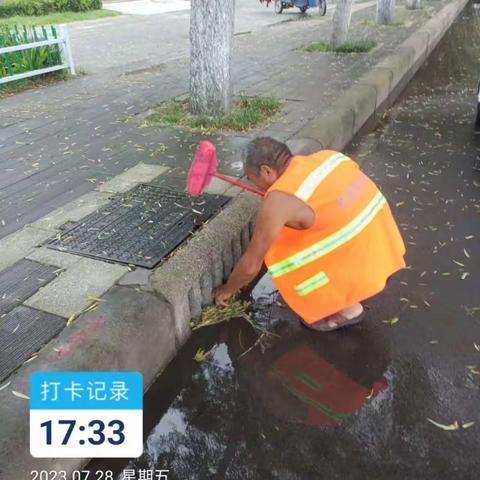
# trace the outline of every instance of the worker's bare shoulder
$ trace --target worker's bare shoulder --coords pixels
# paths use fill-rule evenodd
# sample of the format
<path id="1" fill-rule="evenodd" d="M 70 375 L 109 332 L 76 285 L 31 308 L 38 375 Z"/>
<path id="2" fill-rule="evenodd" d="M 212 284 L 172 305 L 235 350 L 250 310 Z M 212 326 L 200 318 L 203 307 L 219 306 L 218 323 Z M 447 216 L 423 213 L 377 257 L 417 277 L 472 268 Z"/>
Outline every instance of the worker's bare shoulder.
<path id="1" fill-rule="evenodd" d="M 282 214 L 285 210 L 285 206 L 289 203 L 289 195 L 282 192 L 273 191 L 267 194 L 264 198 L 262 202 L 258 211 L 258 215 L 261 217 L 265 216 L 272 217 L 272 216 L 277 218 L 283 216 Z"/>
<path id="2" fill-rule="evenodd" d="M 263 202 L 266 208 L 271 209 L 277 209 L 281 207 L 284 210 L 293 210 L 297 209 L 302 206 L 306 207 L 305 202 L 293 195 L 286 192 L 278 191 L 273 191 L 268 194 Z"/>
<path id="3" fill-rule="evenodd" d="M 267 217 L 270 228 L 274 225 L 285 225 L 293 228 L 304 229 L 310 228 L 314 223 L 316 218 L 315 213 L 310 206 L 300 199 L 291 194 L 280 191 L 274 191 L 269 193 L 262 203 L 262 207 L 259 212 L 258 219 L 263 223 Z"/>
<path id="4" fill-rule="evenodd" d="M 270 207 L 277 207 L 281 205 L 290 204 L 297 204 L 299 201 L 295 196 L 285 192 L 279 191 L 272 191 L 265 197 L 264 201 L 264 205 L 268 205 Z"/>
<path id="5" fill-rule="evenodd" d="M 257 219 L 255 229 L 255 233 L 252 240 L 251 245 L 256 245 L 259 241 L 262 245 L 271 242 L 280 229 L 291 220 L 290 196 L 282 192 L 269 192 L 264 198 L 257 213 Z"/>
<path id="6" fill-rule="evenodd" d="M 291 220 L 293 215 L 298 211 L 301 206 L 306 206 L 303 201 L 288 193 L 280 191 L 272 191 L 264 198 L 260 210 L 261 214 L 272 215 L 278 218 L 282 218 L 286 221 Z"/>

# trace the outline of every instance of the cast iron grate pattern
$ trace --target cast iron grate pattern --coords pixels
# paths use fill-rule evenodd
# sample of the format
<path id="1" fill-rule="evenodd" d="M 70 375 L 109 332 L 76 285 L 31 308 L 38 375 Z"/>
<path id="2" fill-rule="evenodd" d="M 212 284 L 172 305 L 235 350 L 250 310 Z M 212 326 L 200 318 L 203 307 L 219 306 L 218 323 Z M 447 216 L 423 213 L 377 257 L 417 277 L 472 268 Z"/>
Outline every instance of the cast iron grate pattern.
<path id="1" fill-rule="evenodd" d="M 34 294 L 38 289 L 46 284 L 56 277 L 56 272 L 59 268 L 43 265 L 31 260 L 21 260 L 10 267 L 0 272 L 0 317 L 7 312 Z"/>
<path id="2" fill-rule="evenodd" d="M 0 319 L 0 383 L 19 367 L 43 346 L 60 332 L 64 327 L 66 323 L 64 319 L 55 315 L 24 306 L 18 306 L 12 310 Z"/>
<path id="3" fill-rule="evenodd" d="M 191 232 L 218 211 L 228 201 L 227 197 L 208 195 L 193 199 L 184 193 L 162 187 L 146 184 L 140 184 L 128 192 L 118 195 L 108 204 L 85 218 L 74 226 L 65 230 L 60 237 L 51 241 L 47 247 L 59 250 L 106 260 L 135 265 L 148 268 L 153 268 L 187 238 Z"/>

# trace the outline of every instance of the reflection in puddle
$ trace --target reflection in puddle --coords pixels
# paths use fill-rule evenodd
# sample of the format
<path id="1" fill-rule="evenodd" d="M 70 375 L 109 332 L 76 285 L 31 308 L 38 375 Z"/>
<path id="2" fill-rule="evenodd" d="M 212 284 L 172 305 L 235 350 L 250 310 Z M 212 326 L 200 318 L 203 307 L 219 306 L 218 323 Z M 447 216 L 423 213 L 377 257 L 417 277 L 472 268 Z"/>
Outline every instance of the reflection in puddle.
<path id="1" fill-rule="evenodd" d="M 187 425 L 185 415 L 178 409 L 174 408 L 170 408 L 161 419 L 149 436 L 146 442 L 144 450 L 145 452 L 145 456 L 150 458 L 155 463 L 158 461 L 158 456 L 162 451 L 164 443 L 164 438 L 168 436 L 171 432 L 177 435 L 185 435 L 187 430 Z"/>
<path id="2" fill-rule="evenodd" d="M 363 406 L 367 400 L 371 399 L 388 386 L 384 378 L 373 384 L 371 389 L 359 384 L 324 359 L 316 352 L 302 345 L 284 354 L 272 367 L 268 374 L 269 383 L 281 385 L 289 393 L 303 403 L 305 415 L 305 423 L 312 425 L 337 425 Z"/>
<path id="3" fill-rule="evenodd" d="M 272 473 L 274 466 L 262 467 L 272 452 L 281 445 L 285 437 L 298 437 L 298 442 L 289 440 L 287 448 L 295 450 L 299 458 L 309 455 L 302 449 L 300 439 L 319 451 L 334 433 L 333 426 L 354 427 L 356 414 L 363 409 L 374 409 L 372 401 L 388 388 L 384 375 L 389 360 L 382 343 L 366 329 L 354 328 L 345 333 L 322 335 L 303 328 L 293 313 L 285 307 L 265 277 L 252 292 L 254 318 L 258 325 L 276 335 L 268 335 L 259 342 L 259 333 L 245 320 L 233 320 L 227 324 L 198 330 L 157 383 L 161 385 L 164 378 L 175 378 L 156 391 L 169 391 L 173 400 L 148 436 L 143 457 L 129 463 L 129 468 L 169 468 L 174 478 L 182 479 L 267 478 L 261 474 L 263 467 Z M 201 364 L 192 360 L 199 347 L 211 352 Z M 286 459 L 282 469 L 288 471 L 290 462 Z"/>

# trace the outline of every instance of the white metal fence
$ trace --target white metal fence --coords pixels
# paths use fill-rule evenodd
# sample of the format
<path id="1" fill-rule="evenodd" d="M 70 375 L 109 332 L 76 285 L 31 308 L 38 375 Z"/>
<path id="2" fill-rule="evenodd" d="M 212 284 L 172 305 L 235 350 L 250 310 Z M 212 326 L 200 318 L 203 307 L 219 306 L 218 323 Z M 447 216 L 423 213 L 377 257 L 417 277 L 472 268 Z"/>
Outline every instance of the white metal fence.
<path id="1" fill-rule="evenodd" d="M 0 78 L 0 85 L 11 82 L 49 73 L 56 71 L 68 69 L 72 75 L 75 75 L 75 69 L 68 32 L 66 25 L 61 25 L 59 30 L 61 35 L 57 38 L 51 38 L 47 40 L 43 40 L 30 43 L 0 48 L 0 55 L 10 53 L 27 50 L 44 46 L 59 45 L 62 52 L 62 64 L 40 69 L 29 71 L 3 77 Z"/>

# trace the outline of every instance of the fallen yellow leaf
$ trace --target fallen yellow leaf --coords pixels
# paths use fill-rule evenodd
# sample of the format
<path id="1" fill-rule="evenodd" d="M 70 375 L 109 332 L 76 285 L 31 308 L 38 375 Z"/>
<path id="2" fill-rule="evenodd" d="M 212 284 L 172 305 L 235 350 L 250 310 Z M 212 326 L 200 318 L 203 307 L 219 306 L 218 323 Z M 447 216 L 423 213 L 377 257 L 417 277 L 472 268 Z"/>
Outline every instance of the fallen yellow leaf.
<path id="1" fill-rule="evenodd" d="M 467 368 L 469 371 L 471 373 L 475 375 L 480 375 L 480 371 L 479 371 L 477 366 L 467 366 Z"/>
<path id="2" fill-rule="evenodd" d="M 8 382 L 2 386 L 0 386 L 0 391 L 1 391 L 7 388 L 11 383 L 10 381 Z"/>
<path id="3" fill-rule="evenodd" d="M 105 302 L 105 300 L 92 295 L 88 295 L 85 299 L 85 300 L 93 302 Z"/>
<path id="4" fill-rule="evenodd" d="M 441 424 L 427 417 L 427 420 L 431 423 L 439 428 L 440 428 L 447 431 L 457 430 L 459 429 L 459 425 L 457 421 L 456 420 L 453 424 L 447 425 Z"/>
<path id="5" fill-rule="evenodd" d="M 206 351 L 202 349 L 198 349 L 195 355 L 194 359 L 196 362 L 200 362 L 204 361 L 206 357 L 210 354 L 210 351 Z"/>
<path id="6" fill-rule="evenodd" d="M 31 398 L 22 393 L 12 390 L 12 394 L 17 397 L 20 398 L 28 400 Z"/>
<path id="7" fill-rule="evenodd" d="M 394 319 L 388 320 L 384 320 L 383 323 L 387 323 L 388 324 L 393 325 L 399 321 L 399 318 L 397 317 L 392 318 Z"/>

